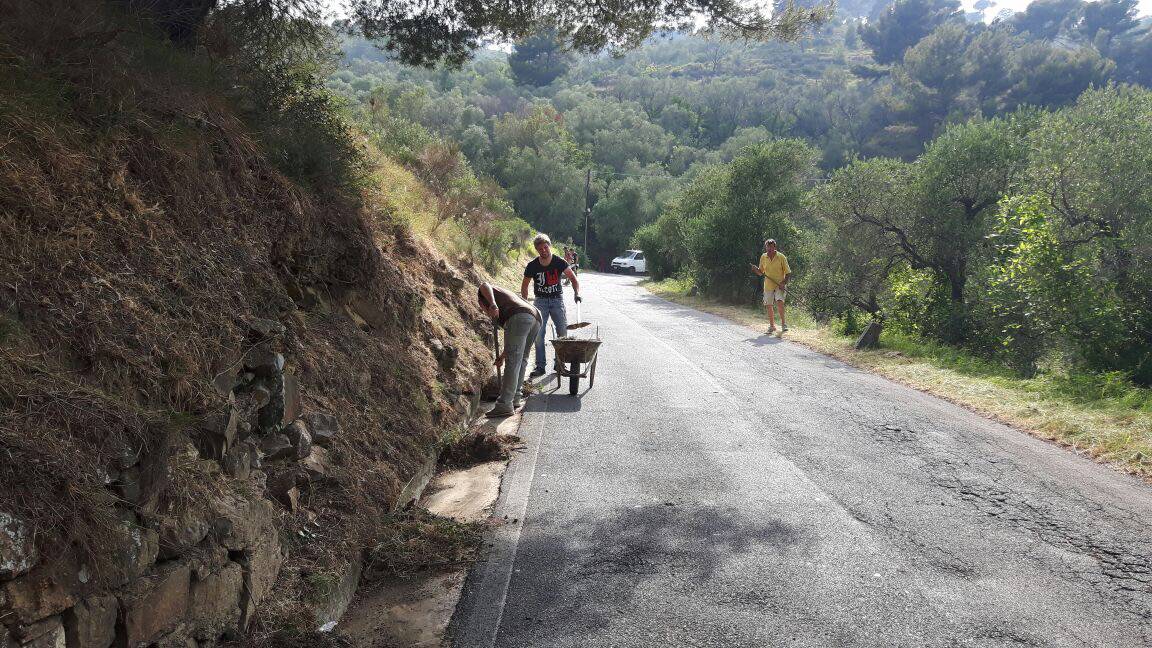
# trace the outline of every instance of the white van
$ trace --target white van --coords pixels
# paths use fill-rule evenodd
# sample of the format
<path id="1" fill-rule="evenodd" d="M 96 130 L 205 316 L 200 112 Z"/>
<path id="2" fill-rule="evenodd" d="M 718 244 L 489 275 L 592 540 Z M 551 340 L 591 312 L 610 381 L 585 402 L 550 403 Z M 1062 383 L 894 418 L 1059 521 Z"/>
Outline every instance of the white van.
<path id="1" fill-rule="evenodd" d="M 611 267 L 612 272 L 621 272 L 633 274 L 646 273 L 646 262 L 643 250 L 626 250 L 623 255 L 619 256 L 612 260 Z"/>

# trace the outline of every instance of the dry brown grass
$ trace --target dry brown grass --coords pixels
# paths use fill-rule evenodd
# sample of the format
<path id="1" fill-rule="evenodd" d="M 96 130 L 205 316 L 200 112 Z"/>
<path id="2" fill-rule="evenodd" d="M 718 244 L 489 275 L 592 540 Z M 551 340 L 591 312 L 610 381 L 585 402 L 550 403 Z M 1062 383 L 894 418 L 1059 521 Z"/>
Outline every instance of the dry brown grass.
<path id="1" fill-rule="evenodd" d="M 958 351 L 943 354 L 933 345 L 888 339 L 887 345 L 875 350 L 855 351 L 851 338 L 839 335 L 807 318 L 802 311 L 792 311 L 788 339 L 858 367 L 864 368 L 906 385 L 942 398 L 1145 479 L 1152 479 L 1152 412 L 1102 395 L 1098 398 L 1071 393 L 1045 383 L 1045 379 L 1024 379 Z M 719 303 L 705 298 L 686 295 L 682 284 L 671 282 L 645 282 L 647 288 L 661 297 L 759 329 L 766 327 L 766 316 L 754 308 Z"/>

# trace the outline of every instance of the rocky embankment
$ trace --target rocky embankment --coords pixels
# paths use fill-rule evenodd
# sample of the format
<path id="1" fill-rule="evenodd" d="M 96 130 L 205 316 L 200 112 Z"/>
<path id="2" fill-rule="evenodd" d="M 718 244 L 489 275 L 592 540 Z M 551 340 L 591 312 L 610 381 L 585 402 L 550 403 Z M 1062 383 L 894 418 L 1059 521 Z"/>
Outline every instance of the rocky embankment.
<path id="1" fill-rule="evenodd" d="M 482 274 L 464 259 L 447 258 L 411 231 L 400 208 L 379 197 L 324 192 L 286 177 L 210 80 L 209 65 L 98 12 L 93 4 L 60 0 L 50 14 L 0 0 L 0 183 L 0 610 L 0 648 L 190 648 L 267 635 L 276 630 L 312 631 L 339 618 L 359 577 L 363 560 L 397 507 L 416 497 L 428 480 L 445 436 L 467 421 L 476 388 L 491 370 L 474 289 Z"/>

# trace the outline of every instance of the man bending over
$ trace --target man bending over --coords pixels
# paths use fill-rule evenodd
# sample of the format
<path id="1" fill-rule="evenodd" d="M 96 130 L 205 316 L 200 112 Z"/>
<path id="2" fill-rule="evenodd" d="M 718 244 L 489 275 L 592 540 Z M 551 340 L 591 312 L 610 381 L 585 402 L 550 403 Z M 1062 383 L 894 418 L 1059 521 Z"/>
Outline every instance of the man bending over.
<path id="1" fill-rule="evenodd" d="M 521 406 L 521 389 L 528 362 L 528 355 L 541 324 L 541 317 L 536 308 L 508 290 L 483 283 L 478 288 L 479 304 L 504 331 L 504 350 L 495 360 L 496 364 L 504 363 L 504 369 L 499 397 L 493 409 L 488 413 L 488 417 L 503 417 L 511 415 Z"/>

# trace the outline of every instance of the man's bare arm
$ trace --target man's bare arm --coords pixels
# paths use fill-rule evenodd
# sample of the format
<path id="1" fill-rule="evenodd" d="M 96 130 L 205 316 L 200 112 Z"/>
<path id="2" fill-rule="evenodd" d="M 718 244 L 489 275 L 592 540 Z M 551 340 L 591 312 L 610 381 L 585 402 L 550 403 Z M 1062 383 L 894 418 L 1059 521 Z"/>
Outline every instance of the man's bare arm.
<path id="1" fill-rule="evenodd" d="M 487 313 L 494 319 L 499 318 L 499 309 L 496 303 L 491 285 L 486 282 L 481 285 L 481 290 L 486 302 L 484 305 Z"/>
<path id="2" fill-rule="evenodd" d="M 524 300 L 528 300 L 528 288 L 532 280 L 532 277 L 524 277 L 522 282 L 521 291 L 521 295 Z"/>
<path id="3" fill-rule="evenodd" d="M 568 278 L 572 285 L 575 296 L 579 297 L 580 289 L 579 282 L 576 275 L 570 267 L 564 271 L 565 276 Z"/>

